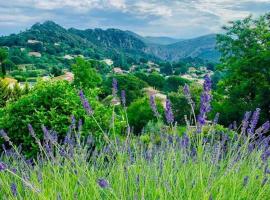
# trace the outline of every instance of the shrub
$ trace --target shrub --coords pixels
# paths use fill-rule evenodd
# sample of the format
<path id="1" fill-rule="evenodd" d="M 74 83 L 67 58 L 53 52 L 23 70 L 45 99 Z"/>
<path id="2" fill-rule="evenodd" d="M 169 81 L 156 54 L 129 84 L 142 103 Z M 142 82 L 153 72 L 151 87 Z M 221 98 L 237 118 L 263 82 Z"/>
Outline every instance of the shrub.
<path id="1" fill-rule="evenodd" d="M 60 138 L 64 137 L 68 130 L 68 125 L 71 123 L 70 118 L 72 114 L 78 119 L 82 119 L 85 124 L 85 130 L 84 134 L 91 134 L 98 138 L 100 135 L 100 131 L 93 119 L 86 116 L 86 114 L 81 105 L 80 99 L 78 95 L 78 91 L 67 82 L 65 81 L 59 81 L 55 82 L 38 82 L 34 89 L 28 95 L 24 96 L 17 101 L 6 106 L 3 111 L 4 115 L 0 119 L 0 127 L 7 131 L 15 144 L 22 144 L 23 150 L 25 150 L 29 156 L 33 155 L 37 149 L 37 145 L 34 144 L 27 127 L 28 124 L 32 124 L 37 133 L 38 137 L 43 138 L 43 133 L 40 127 L 43 125 L 57 132 Z M 103 106 L 95 97 L 97 94 L 97 90 L 90 90 L 86 92 L 87 96 L 92 96 L 89 99 L 91 104 L 95 111 L 96 120 L 103 126 L 107 126 L 111 117 L 111 110 Z"/>

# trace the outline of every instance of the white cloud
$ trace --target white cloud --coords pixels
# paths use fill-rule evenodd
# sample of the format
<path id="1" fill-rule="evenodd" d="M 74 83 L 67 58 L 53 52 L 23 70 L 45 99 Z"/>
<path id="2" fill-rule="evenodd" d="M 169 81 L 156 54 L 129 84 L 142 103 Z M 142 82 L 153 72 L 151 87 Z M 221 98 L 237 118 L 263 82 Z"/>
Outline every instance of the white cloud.
<path id="1" fill-rule="evenodd" d="M 3 27 L 7 25 L 17 27 L 17 24 L 27 27 L 38 21 L 51 20 L 60 21 L 61 25 L 66 26 L 74 26 L 82 28 L 97 27 L 111 27 L 134 30 L 144 34 L 157 35 L 167 35 L 183 37 L 187 37 L 220 31 L 220 27 L 229 21 L 243 18 L 251 14 L 257 15 L 261 14 L 270 7 L 270 0 L 175 0 L 14 0 L 6 1 L 0 0 L 0 26 Z"/>

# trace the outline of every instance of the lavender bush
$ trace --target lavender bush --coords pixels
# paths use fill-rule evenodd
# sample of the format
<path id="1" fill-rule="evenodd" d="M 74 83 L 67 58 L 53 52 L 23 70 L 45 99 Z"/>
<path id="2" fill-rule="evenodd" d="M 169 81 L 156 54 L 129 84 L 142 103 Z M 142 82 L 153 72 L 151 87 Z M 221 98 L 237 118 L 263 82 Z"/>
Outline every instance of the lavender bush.
<path id="1" fill-rule="evenodd" d="M 269 199 L 270 195 L 269 178 L 270 171 L 269 166 L 270 149 L 269 145 L 270 137 L 265 134 L 269 131 L 269 121 L 258 127 L 259 109 L 253 112 L 246 113 L 240 127 L 232 130 L 217 125 L 219 113 L 211 124 L 206 119 L 210 104 L 210 98 L 203 96 L 210 94 L 209 78 L 206 78 L 197 128 L 200 127 L 201 131 L 191 126 L 187 126 L 185 134 L 179 135 L 177 129 L 173 123 L 173 114 L 168 100 L 166 106 L 165 115 L 170 127 L 162 126 L 159 133 L 160 142 L 156 142 L 154 137 L 150 137 L 150 143 L 145 144 L 137 137 L 129 135 L 128 139 L 112 137 L 100 127 L 106 143 L 102 149 L 95 148 L 95 139 L 90 135 L 84 138 L 81 133 L 82 122 L 72 117 L 69 131 L 64 140 L 59 141 L 56 133 L 43 126 L 44 138 L 40 140 L 36 135 L 30 123 L 28 127 L 30 134 L 38 145 L 40 152 L 36 158 L 28 160 L 21 154 L 21 148 L 13 145 L 7 133 L 1 130 L 1 135 L 10 147 L 3 146 L 3 152 L 0 163 L 0 195 L 2 199 L 146 199 Z M 80 93 L 83 107 L 90 117 L 94 117 L 94 113 L 81 92 Z M 150 102 L 154 113 L 155 112 L 153 97 Z M 122 99 L 126 96 L 122 94 Z"/>

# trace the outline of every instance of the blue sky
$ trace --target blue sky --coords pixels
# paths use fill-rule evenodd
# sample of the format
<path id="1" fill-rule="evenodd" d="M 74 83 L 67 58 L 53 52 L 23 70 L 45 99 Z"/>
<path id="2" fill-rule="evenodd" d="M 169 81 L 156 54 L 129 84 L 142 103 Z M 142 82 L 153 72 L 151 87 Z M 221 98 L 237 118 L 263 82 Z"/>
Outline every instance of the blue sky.
<path id="1" fill-rule="evenodd" d="M 270 0 L 6 0 L 0 0 L 0 35 L 6 35 L 12 33 L 16 33 L 30 27 L 37 22 L 42 22 L 48 20 L 52 20 L 61 25 L 67 28 L 73 27 L 82 29 L 93 28 L 119 28 L 123 30 L 130 30 L 143 35 L 156 36 L 168 36 L 178 38 L 190 38 L 206 34 L 220 32 L 222 25 L 229 21 L 243 18 L 251 14 L 258 16 L 270 10 Z"/>

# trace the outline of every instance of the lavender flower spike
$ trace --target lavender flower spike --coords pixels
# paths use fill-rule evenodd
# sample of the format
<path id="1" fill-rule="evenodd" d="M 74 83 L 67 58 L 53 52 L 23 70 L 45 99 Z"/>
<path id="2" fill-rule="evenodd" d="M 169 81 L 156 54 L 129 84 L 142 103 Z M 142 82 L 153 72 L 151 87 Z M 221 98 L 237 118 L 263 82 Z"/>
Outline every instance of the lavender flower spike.
<path id="1" fill-rule="evenodd" d="M 200 127 L 206 123 L 206 115 L 211 109 L 210 103 L 211 101 L 211 97 L 210 93 L 211 89 L 211 80 L 209 76 L 207 75 L 206 74 L 204 84 L 203 86 L 204 90 L 201 96 L 200 115 L 199 113 L 198 119 L 199 125 Z"/>
<path id="2" fill-rule="evenodd" d="M 255 113 L 253 113 L 251 121 L 249 126 L 251 127 L 248 129 L 248 133 L 251 134 L 253 134 L 259 119 L 260 111 L 262 109 L 258 108 L 257 107 L 256 111 L 253 112 Z"/>
<path id="3" fill-rule="evenodd" d="M 16 197 L 18 193 L 17 191 L 17 187 L 15 183 L 12 183 L 11 186 L 11 191 L 14 197 Z"/>
<path id="4" fill-rule="evenodd" d="M 168 125 L 169 124 L 174 122 L 174 118 L 171 106 L 171 103 L 169 99 L 166 99 L 166 103 L 165 114 Z"/>
<path id="5" fill-rule="evenodd" d="M 108 181 L 102 178 L 100 178 L 100 180 L 99 178 L 97 182 L 98 184 L 101 188 L 107 188 L 109 185 Z"/>
<path id="6" fill-rule="evenodd" d="M 113 77 L 112 86 L 112 93 L 115 98 L 117 95 L 118 87 L 118 83 L 116 79 L 114 78 Z"/>
<path id="7" fill-rule="evenodd" d="M 79 95 L 83 106 L 87 114 L 91 116 L 92 114 L 93 116 L 93 111 L 88 101 L 84 95 L 82 90 L 80 90 Z"/>
<path id="8" fill-rule="evenodd" d="M 10 140 L 10 139 L 5 131 L 3 130 L 4 129 L 0 130 L 0 136 L 7 142 L 11 141 Z"/>
<path id="9" fill-rule="evenodd" d="M 155 117 L 159 117 L 159 115 L 155 101 L 155 98 L 152 94 L 150 97 L 150 105 Z"/>
<path id="10" fill-rule="evenodd" d="M 6 164 L 5 164 L 2 162 L 0 162 L 0 172 L 5 170 L 7 168 Z"/>
<path id="11" fill-rule="evenodd" d="M 125 90 L 122 90 L 121 93 L 121 98 L 122 104 L 125 108 L 126 104 L 126 94 Z"/>
<path id="12" fill-rule="evenodd" d="M 31 124 L 28 124 L 28 128 L 30 135 L 34 138 L 36 138 L 36 135 L 34 130 Z"/>

